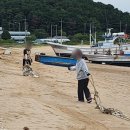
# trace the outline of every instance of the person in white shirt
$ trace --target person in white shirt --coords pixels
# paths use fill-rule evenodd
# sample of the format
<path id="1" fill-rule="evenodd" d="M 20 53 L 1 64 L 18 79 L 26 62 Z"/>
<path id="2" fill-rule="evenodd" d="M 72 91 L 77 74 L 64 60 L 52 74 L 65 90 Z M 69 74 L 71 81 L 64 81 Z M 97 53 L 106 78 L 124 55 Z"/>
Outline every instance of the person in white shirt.
<path id="1" fill-rule="evenodd" d="M 82 59 L 82 51 L 80 49 L 76 49 L 73 53 L 72 55 L 76 60 L 77 58 L 77 61 L 76 66 L 69 67 L 67 68 L 71 71 L 75 71 L 77 72 L 78 88 L 78 99 L 80 102 L 84 102 L 84 94 L 86 98 L 88 103 L 91 103 L 92 101 L 91 95 L 88 87 L 89 79 L 90 74 L 86 63 L 84 59 Z"/>

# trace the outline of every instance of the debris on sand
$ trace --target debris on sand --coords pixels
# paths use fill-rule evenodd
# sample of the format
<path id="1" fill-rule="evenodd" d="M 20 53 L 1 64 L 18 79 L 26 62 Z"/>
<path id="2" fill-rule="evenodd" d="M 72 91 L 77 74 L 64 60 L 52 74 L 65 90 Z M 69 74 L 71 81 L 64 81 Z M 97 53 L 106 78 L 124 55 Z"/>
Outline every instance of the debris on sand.
<path id="1" fill-rule="evenodd" d="M 23 67 L 23 76 L 31 76 L 35 78 L 38 78 L 39 77 L 38 73 L 34 72 L 32 68 L 28 65 L 27 65 Z"/>
<path id="2" fill-rule="evenodd" d="M 0 47 L 0 54 L 9 55 L 11 55 L 12 51 L 12 48 L 6 48 Z"/>
<path id="3" fill-rule="evenodd" d="M 7 48 L 6 50 L 5 48 L 4 55 L 11 55 L 12 51 L 12 49 L 11 48 Z"/>

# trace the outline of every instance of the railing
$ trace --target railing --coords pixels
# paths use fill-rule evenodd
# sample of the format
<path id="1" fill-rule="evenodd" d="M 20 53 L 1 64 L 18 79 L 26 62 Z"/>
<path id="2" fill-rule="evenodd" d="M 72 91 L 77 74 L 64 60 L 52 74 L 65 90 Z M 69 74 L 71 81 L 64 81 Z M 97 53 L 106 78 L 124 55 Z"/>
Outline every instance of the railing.
<path id="1" fill-rule="evenodd" d="M 130 50 L 130 45 L 127 45 L 123 46 L 109 48 L 84 48 L 80 49 L 84 52 L 82 53 L 89 54 L 111 54 L 109 53 L 114 54 L 120 54 L 121 52 L 122 50 L 122 52 L 128 50 Z"/>

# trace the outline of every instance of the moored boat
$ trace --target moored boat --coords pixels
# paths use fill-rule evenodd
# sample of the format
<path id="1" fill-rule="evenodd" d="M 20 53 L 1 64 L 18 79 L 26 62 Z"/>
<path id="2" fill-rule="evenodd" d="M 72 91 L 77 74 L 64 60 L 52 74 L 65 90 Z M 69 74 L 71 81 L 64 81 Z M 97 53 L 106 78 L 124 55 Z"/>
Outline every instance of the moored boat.
<path id="1" fill-rule="evenodd" d="M 75 50 L 77 48 L 81 49 L 83 53 L 84 57 L 85 55 L 85 58 L 87 53 L 88 55 L 91 50 L 91 48 L 89 47 L 73 46 L 69 45 L 65 45 L 57 43 L 48 42 L 47 44 L 51 46 L 53 49 L 56 55 L 59 56 L 66 57 L 70 57 L 74 49 Z"/>
<path id="2" fill-rule="evenodd" d="M 130 55 L 109 55 L 95 54 L 96 55 L 91 54 L 89 55 L 87 55 L 89 61 L 93 63 L 96 63 L 109 64 L 123 65 L 127 65 L 130 66 Z"/>

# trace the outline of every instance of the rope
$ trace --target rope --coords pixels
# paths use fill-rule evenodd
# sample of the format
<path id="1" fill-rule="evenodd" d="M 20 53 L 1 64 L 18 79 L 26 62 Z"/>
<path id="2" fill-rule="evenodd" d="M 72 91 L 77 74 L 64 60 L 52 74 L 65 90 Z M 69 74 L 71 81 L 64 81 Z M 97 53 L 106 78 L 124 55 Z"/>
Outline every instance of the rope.
<path id="1" fill-rule="evenodd" d="M 33 70 L 29 65 L 25 65 L 23 68 L 23 76 L 31 76 L 35 78 L 38 78 L 39 76 L 39 74 L 33 71 Z"/>
<path id="2" fill-rule="evenodd" d="M 124 113 L 119 110 L 112 108 L 106 108 L 102 105 L 101 100 L 101 99 L 97 90 L 95 86 L 95 83 L 92 74 L 91 76 L 91 80 L 90 81 L 94 89 L 94 96 L 95 104 L 97 105 L 96 108 L 97 109 L 99 109 L 102 113 L 112 115 L 125 120 L 128 121 L 130 121 L 130 118 L 123 114 Z"/>

